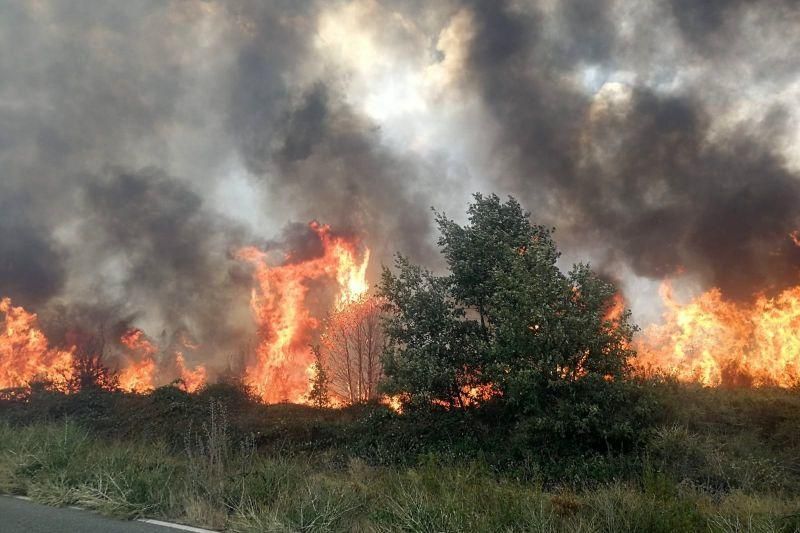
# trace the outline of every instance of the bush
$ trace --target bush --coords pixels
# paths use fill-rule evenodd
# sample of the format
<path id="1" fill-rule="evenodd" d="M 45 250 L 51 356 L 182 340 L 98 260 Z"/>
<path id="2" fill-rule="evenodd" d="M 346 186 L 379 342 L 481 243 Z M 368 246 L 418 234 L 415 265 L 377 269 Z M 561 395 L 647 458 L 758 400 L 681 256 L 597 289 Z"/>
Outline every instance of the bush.
<path id="1" fill-rule="evenodd" d="M 616 289 L 584 265 L 576 265 L 567 275 L 556 264 L 559 254 L 549 229 L 530 223 L 529 216 L 513 198 L 504 203 L 496 196 L 477 196 L 468 211 L 469 224 L 462 226 L 438 213 L 437 220 L 441 233 L 439 243 L 451 273 L 439 277 L 399 256 L 395 273 L 385 268 L 379 288 L 389 311 L 385 330 L 390 343 L 385 356 L 386 390 L 405 399 L 407 409 L 426 409 L 431 402 L 452 409 L 463 409 L 490 402 L 502 407 L 503 419 L 513 426 L 517 443 L 528 442 L 530 446 L 610 452 L 635 446 L 652 418 L 653 403 L 645 400 L 645 388 L 631 379 L 629 360 L 634 354 L 630 344 L 636 328 L 629 322 L 630 312 L 615 308 Z"/>

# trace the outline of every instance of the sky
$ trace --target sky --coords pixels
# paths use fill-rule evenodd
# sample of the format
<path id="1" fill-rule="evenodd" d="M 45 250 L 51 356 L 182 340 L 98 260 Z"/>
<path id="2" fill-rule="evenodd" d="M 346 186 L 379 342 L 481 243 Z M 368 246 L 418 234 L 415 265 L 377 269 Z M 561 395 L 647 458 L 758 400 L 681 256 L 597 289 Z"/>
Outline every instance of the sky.
<path id="1" fill-rule="evenodd" d="M 800 226 L 800 6 L 792 0 L 664 0 L 656 2 L 627 0 L 459 0 L 199 1 L 0 1 L 0 128 L 0 293 L 57 321 L 119 316 L 151 331 L 185 327 L 212 345 L 226 346 L 247 331 L 250 281 L 231 253 L 241 246 L 281 247 L 298 236 L 297 225 L 315 219 L 361 237 L 373 252 L 372 278 L 398 251 L 434 269 L 441 268 L 431 206 L 461 221 L 473 192 L 513 195 L 530 211 L 534 221 L 554 228 L 564 267 L 582 260 L 619 282 L 640 324 L 659 320 L 658 285 L 673 278 L 680 295 L 719 287 L 728 299 L 744 300 L 798 283 L 800 251 L 789 235 Z"/>

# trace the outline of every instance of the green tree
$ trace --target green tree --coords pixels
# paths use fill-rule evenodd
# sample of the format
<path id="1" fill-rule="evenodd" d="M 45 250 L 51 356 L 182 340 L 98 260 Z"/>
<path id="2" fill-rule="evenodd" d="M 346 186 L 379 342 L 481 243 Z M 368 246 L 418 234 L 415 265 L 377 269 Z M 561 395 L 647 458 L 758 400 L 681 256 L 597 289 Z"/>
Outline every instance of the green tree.
<path id="1" fill-rule="evenodd" d="M 451 278 L 435 276 L 430 272 L 410 263 L 405 257 L 398 256 L 396 262 L 397 274 L 384 267 L 379 290 L 386 303 L 385 308 L 388 312 L 383 328 L 388 341 L 383 364 L 386 377 L 383 384 L 384 391 L 391 394 L 403 393 L 414 403 L 440 402 L 453 406 L 463 405 L 463 390 L 474 382 L 479 361 L 481 341 L 476 323 L 465 318 L 466 310 L 456 302 L 452 294 Z"/>
<path id="2" fill-rule="evenodd" d="M 557 265 L 559 254 L 550 229 L 530 223 L 530 216 L 513 197 L 503 203 L 497 196 L 476 194 L 468 212 L 468 223 L 463 226 L 437 212 L 436 218 L 441 234 L 439 243 L 449 268 L 449 276 L 435 276 L 399 257 L 395 273 L 385 269 L 379 288 L 390 310 L 387 332 L 390 342 L 385 365 L 388 390 L 445 401 L 451 406 L 462 406 L 466 389 L 489 385 L 495 392 L 494 401 L 519 420 L 525 435 L 582 434 L 594 443 L 606 445 L 632 437 L 635 428 L 636 394 L 628 385 L 631 340 L 636 328 L 630 322 L 630 311 L 612 313 L 617 289 L 580 263 L 565 274 Z"/>
<path id="3" fill-rule="evenodd" d="M 461 226 L 442 213 L 436 212 L 436 221 L 440 231 L 439 245 L 450 269 L 454 297 L 476 311 L 485 334 L 487 326 L 486 322 L 492 297 L 497 292 L 497 274 L 508 269 L 516 254 L 535 246 L 538 253 L 547 252 L 555 255 L 543 259 L 555 261 L 558 256 L 549 232 L 544 226 L 530 224 L 529 215 L 513 197 L 503 204 L 496 195 L 484 196 L 478 193 L 474 195 L 475 202 L 468 207 L 469 225 Z"/>

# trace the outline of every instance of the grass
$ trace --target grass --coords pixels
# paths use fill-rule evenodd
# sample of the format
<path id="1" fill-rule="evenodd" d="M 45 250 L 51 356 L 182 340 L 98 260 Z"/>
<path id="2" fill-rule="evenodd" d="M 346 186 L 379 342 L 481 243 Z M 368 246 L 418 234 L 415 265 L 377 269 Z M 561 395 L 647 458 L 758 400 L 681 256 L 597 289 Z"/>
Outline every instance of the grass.
<path id="1" fill-rule="evenodd" d="M 800 394 L 794 389 L 718 389 L 663 383 L 653 387 L 661 409 L 635 448 L 613 454 L 592 452 L 577 447 L 573 453 L 521 446 L 512 431 L 491 423 L 491 414 L 436 412 L 402 417 L 378 406 L 333 411 L 289 404 L 262 406 L 237 387 L 214 385 L 192 396 L 170 386 L 144 396 L 102 391 L 65 395 L 42 391 L 23 400 L 0 401 L 0 492 L 26 495 L 49 505 L 77 505 L 119 518 L 156 517 L 230 531 L 398 531 L 429 532 L 472 531 L 641 531 L 800 532 Z"/>
<path id="2" fill-rule="evenodd" d="M 206 423 L 187 435 L 183 452 L 157 442 L 122 441 L 97 437 L 73 422 L 39 423 L 23 427 L 0 423 L 0 491 L 26 495 L 49 505 L 76 505 L 121 518 L 158 517 L 232 531 L 404 531 L 423 532 L 478 531 L 570 531 L 574 532 L 677 531 L 798 531 L 800 527 L 800 495 L 773 482 L 771 473 L 764 480 L 746 473 L 747 482 L 722 484 L 722 491 L 691 479 L 731 477 L 724 464 L 695 457 L 706 452 L 706 444 L 688 430 L 667 426 L 654 437 L 670 461 L 689 448 L 691 455 L 672 472 L 649 466 L 641 477 L 584 488 L 566 487 L 546 490 L 539 484 L 501 477 L 479 461 L 456 465 L 427 456 L 411 467 L 376 466 L 354 457 L 343 465 L 326 454 L 258 453 L 247 440 L 237 444 L 231 437 L 224 405 L 214 403 Z M 696 471 L 678 482 L 674 476 Z"/>

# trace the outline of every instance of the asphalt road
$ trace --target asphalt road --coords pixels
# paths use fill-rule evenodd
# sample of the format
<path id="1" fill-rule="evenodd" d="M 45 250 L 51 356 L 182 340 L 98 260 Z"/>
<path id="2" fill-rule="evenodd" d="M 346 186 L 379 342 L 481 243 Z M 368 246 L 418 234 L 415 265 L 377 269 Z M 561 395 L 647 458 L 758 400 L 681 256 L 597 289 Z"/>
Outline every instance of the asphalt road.
<path id="1" fill-rule="evenodd" d="M 0 533 L 179 533 L 179 530 L 140 522 L 116 520 L 100 516 L 91 512 L 74 509 L 54 508 L 11 497 L 0 496 Z"/>

